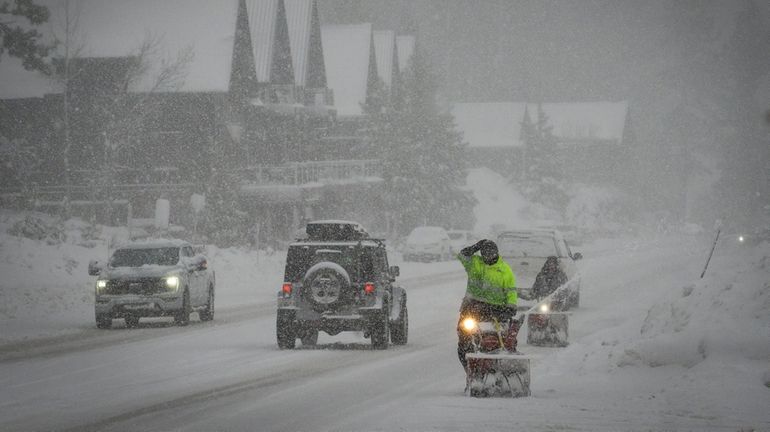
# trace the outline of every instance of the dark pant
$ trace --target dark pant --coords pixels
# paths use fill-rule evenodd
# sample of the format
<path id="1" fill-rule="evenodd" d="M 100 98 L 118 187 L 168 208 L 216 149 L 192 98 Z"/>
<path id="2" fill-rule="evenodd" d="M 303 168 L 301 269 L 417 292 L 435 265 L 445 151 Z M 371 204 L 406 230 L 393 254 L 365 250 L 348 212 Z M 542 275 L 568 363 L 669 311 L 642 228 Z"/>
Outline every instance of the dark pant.
<path id="1" fill-rule="evenodd" d="M 516 313 L 516 309 L 505 306 L 494 305 L 476 300 L 465 298 L 460 309 L 460 317 L 457 325 L 458 343 L 458 357 L 465 370 L 467 363 L 465 357 L 466 354 L 473 351 L 472 336 L 461 328 L 463 320 L 468 317 L 472 317 L 479 321 L 492 321 L 494 318 L 501 322 L 510 320 L 510 327 L 507 332 L 504 342 L 508 350 L 512 351 L 516 351 L 517 342 L 516 338 L 519 330 L 519 322 L 513 319 Z"/>

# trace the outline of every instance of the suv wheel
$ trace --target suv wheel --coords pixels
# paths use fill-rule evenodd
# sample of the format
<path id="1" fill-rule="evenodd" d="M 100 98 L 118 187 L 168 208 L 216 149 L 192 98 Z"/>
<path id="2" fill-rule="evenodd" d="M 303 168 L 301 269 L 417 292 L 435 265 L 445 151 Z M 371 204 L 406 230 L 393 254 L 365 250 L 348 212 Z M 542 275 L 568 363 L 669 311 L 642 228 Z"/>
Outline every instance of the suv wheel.
<path id="1" fill-rule="evenodd" d="M 282 311 L 279 310 L 277 314 L 276 330 L 277 336 L 277 342 L 280 349 L 293 349 L 296 343 L 297 331 L 294 321 L 294 312 Z"/>
<path id="2" fill-rule="evenodd" d="M 389 317 L 387 312 L 388 308 L 384 306 L 382 311 L 376 314 L 376 317 L 371 324 L 371 328 L 369 332 L 371 336 L 371 341 L 373 349 L 383 350 L 387 349 L 390 336 Z"/>
<path id="3" fill-rule="evenodd" d="M 314 346 L 317 344 L 319 332 L 317 329 L 308 329 L 304 331 L 303 330 L 303 334 L 300 338 L 303 346 Z"/>
<path id="4" fill-rule="evenodd" d="M 138 317 L 140 316 L 132 315 L 127 315 L 124 317 L 126 325 L 129 328 L 134 328 L 138 327 L 140 318 Z"/>
<path id="5" fill-rule="evenodd" d="M 191 308 L 189 292 L 186 288 L 183 294 L 183 302 L 181 310 L 177 312 L 174 318 L 174 322 L 179 326 L 187 326 L 189 323 Z"/>
<path id="6" fill-rule="evenodd" d="M 406 296 L 402 300 L 398 319 L 392 323 L 392 327 L 390 329 L 390 340 L 395 345 L 406 345 L 408 338 L 408 312 L 406 302 Z"/>
<path id="7" fill-rule="evenodd" d="M 97 328 L 102 329 L 107 329 L 111 328 L 112 324 L 112 318 L 110 314 L 97 314 L 96 317 L 96 324 Z"/>
<path id="8" fill-rule="evenodd" d="M 199 317 L 201 321 L 209 321 L 213 320 L 214 316 L 214 299 L 215 301 L 214 286 L 209 284 L 208 295 L 208 300 L 205 309 L 199 311 Z"/>

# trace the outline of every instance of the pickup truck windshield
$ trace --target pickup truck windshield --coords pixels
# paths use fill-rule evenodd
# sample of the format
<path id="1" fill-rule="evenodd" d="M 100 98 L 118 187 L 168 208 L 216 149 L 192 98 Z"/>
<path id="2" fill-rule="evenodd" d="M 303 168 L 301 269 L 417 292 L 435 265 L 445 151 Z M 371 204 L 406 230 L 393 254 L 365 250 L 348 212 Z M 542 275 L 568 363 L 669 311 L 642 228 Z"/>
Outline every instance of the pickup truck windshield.
<path id="1" fill-rule="evenodd" d="M 498 245 L 501 256 L 508 257 L 539 257 L 558 256 L 553 238 L 545 236 L 505 236 L 498 239 Z"/>
<path id="2" fill-rule="evenodd" d="M 140 267 L 144 265 L 155 265 L 168 266 L 177 264 L 179 257 L 179 248 L 173 247 L 167 247 L 163 248 L 122 249 L 115 250 L 110 261 L 110 266 L 115 267 Z"/>

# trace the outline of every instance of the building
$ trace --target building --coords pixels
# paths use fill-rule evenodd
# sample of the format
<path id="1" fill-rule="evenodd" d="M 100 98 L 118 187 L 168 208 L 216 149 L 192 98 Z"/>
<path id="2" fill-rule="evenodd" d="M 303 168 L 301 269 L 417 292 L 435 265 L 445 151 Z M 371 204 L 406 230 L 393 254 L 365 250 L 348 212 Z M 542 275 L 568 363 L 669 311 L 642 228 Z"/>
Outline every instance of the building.
<path id="1" fill-rule="evenodd" d="M 539 105 L 547 118 L 557 142 L 557 152 L 555 156 L 563 177 L 569 180 L 584 182 L 610 182 L 622 175 L 627 154 L 635 144 L 627 102 L 592 102 L 588 103 L 544 103 Z M 509 102 L 490 102 L 486 103 L 459 103 L 454 105 L 452 111 L 459 130 L 463 133 L 468 149 L 471 165 L 489 167 L 511 178 L 519 178 L 527 161 L 522 126 L 527 115 L 535 123 L 538 115 L 538 104 Z"/>
<path id="2" fill-rule="evenodd" d="M 70 206 L 77 215 L 99 212 L 101 218 L 118 224 L 129 206 L 134 217 L 149 217 L 157 197 L 172 199 L 172 221 L 189 226 L 190 195 L 211 193 L 212 177 L 226 175 L 235 177 L 241 208 L 266 237 L 287 238 L 304 219 L 323 217 L 361 218 L 363 222 L 378 222 L 365 205 L 355 209 L 348 205 L 362 195 L 371 198 L 382 181 L 379 164 L 354 152 L 361 139 L 360 127 L 365 116 L 361 107 L 377 82 L 387 82 L 389 92 L 396 87 L 400 54 L 393 32 L 373 32 L 371 24 L 321 27 L 316 0 L 167 0 L 160 3 L 149 0 L 85 0 L 79 21 L 89 41 L 84 56 L 71 60 L 67 98 L 69 109 L 65 115 L 64 86 L 22 68 L 6 56 L 0 64 L 0 135 L 35 147 L 46 157 L 37 177 L 21 181 L 14 175 L 3 176 L 2 195 L 4 206 L 32 198 L 39 209 Z M 182 77 L 157 87 L 163 66 L 187 54 Z M 383 78 L 378 73 L 375 39 L 391 53 L 381 57 Z M 155 44 L 143 57 L 138 48 L 149 39 Z M 64 169 L 65 152 L 70 171 Z"/>

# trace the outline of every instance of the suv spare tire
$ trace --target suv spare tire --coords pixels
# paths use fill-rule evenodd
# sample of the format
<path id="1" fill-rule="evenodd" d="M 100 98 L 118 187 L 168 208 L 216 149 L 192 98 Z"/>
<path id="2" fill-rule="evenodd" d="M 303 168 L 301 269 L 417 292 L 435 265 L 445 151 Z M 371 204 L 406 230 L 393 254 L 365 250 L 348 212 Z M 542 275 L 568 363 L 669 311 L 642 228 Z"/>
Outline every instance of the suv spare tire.
<path id="1" fill-rule="evenodd" d="M 308 301 L 318 310 L 326 310 L 339 304 L 346 296 L 351 285 L 349 273 L 341 266 L 335 263 L 329 262 L 320 262 L 308 269 L 303 280 L 303 291 Z"/>

